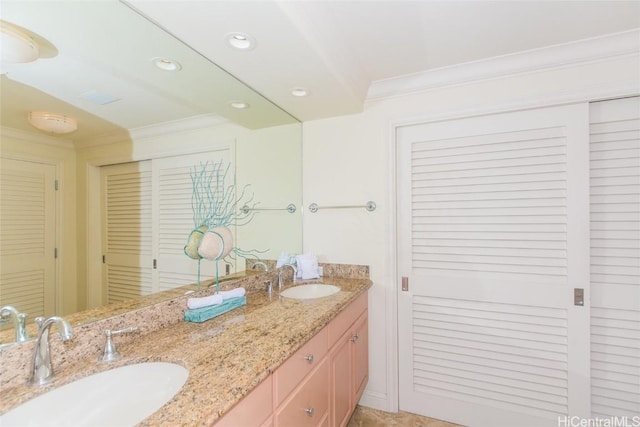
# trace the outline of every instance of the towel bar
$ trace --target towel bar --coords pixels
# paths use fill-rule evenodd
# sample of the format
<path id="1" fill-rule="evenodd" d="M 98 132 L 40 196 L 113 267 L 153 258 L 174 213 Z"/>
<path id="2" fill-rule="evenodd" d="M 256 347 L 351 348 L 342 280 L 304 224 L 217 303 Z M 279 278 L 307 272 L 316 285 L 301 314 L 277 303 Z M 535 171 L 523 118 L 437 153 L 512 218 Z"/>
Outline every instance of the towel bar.
<path id="1" fill-rule="evenodd" d="M 295 204 L 291 203 L 285 208 L 259 208 L 257 207 L 251 208 L 247 205 L 245 205 L 241 208 L 241 212 L 245 214 L 249 213 L 251 210 L 258 211 L 270 211 L 285 210 L 290 213 L 295 213 L 297 208 Z"/>
<path id="2" fill-rule="evenodd" d="M 314 213 L 321 209 L 333 209 L 356 208 L 364 208 L 368 211 L 371 212 L 375 210 L 377 206 L 375 202 L 370 201 L 363 205 L 353 205 L 331 206 L 320 206 L 315 203 L 309 204 L 309 212 Z"/>

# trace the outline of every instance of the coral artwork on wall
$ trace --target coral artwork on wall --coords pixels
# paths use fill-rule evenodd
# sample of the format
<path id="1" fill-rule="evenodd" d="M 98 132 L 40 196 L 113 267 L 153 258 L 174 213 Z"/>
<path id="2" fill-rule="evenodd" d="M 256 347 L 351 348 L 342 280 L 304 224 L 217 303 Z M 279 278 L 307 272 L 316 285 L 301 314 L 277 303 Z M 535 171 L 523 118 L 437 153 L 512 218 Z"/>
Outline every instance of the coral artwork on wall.
<path id="1" fill-rule="evenodd" d="M 215 276 L 216 292 L 219 288 L 219 275 L 218 262 L 227 258 L 235 259 L 239 256 L 245 258 L 258 258 L 259 250 L 243 250 L 235 246 L 232 228 L 248 224 L 253 218 L 255 213 L 253 195 L 248 194 L 248 185 L 244 186 L 238 193 L 234 177 L 230 176 L 231 163 L 218 162 L 206 162 L 192 168 L 191 175 L 193 190 L 191 202 L 192 206 L 194 227 L 188 237 L 184 252 L 188 257 L 198 261 L 198 286 L 200 286 L 200 263 L 203 259 L 216 262 Z"/>

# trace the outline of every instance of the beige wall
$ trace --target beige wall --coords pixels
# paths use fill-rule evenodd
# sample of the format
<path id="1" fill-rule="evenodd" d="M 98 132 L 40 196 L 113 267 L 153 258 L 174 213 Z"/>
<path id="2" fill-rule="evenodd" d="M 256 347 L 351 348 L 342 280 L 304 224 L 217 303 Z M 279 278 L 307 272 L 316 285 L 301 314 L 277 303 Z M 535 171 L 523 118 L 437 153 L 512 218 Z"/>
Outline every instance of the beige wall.
<path id="1" fill-rule="evenodd" d="M 48 137 L 36 132 L 17 131 L 3 128 L 1 137 L 0 156 L 16 159 L 56 165 L 56 178 L 59 183 L 59 188 L 56 198 L 58 212 L 56 244 L 59 257 L 56 266 L 56 277 L 61 286 L 56 293 L 56 311 L 65 314 L 76 311 L 78 305 L 76 273 L 77 269 L 76 232 L 76 195 L 75 184 L 76 180 L 75 157 L 75 151 L 70 141 L 62 139 Z"/>
<path id="2" fill-rule="evenodd" d="M 396 291 L 397 283 L 395 237 L 395 189 L 394 129 L 397 125 L 553 104 L 627 94 L 640 93 L 639 68 L 640 61 L 637 54 L 574 66 L 481 81 L 389 98 L 366 104 L 364 113 L 303 123 L 303 196 L 305 207 L 314 202 L 320 204 L 363 204 L 369 200 L 375 201 L 379 207 L 371 214 L 363 209 L 329 210 L 313 214 L 306 212 L 303 225 L 304 251 L 318 254 L 320 258 L 331 262 L 367 264 L 371 266 L 371 277 L 374 283 L 369 295 L 370 361 L 370 380 L 362 401 L 365 405 L 387 410 L 397 410 L 396 319 Z"/>

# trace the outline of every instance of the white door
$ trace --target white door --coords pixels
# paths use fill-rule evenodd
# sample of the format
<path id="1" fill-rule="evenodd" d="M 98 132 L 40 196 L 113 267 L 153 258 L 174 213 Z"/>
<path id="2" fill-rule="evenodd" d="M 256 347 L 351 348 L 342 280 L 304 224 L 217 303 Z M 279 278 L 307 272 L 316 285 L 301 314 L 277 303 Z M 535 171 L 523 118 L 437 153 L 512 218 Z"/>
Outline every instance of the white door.
<path id="1" fill-rule="evenodd" d="M 103 301 L 111 303 L 153 293 L 152 274 L 153 262 L 152 258 L 151 163 L 147 161 L 121 164 L 102 167 L 103 223 L 103 284 Z"/>
<path id="2" fill-rule="evenodd" d="M 0 306 L 11 305 L 20 311 L 29 314 L 29 321 L 38 316 L 49 316 L 55 313 L 55 293 L 56 285 L 55 262 L 55 230 L 56 222 L 55 179 L 56 169 L 54 165 L 2 158 L 0 165 Z"/>
<path id="3" fill-rule="evenodd" d="M 636 424 L 640 425 L 640 97 L 593 103 L 591 107 L 590 144 L 591 180 L 590 190 L 591 242 L 591 376 L 592 416 L 601 418 L 628 417 L 628 425 L 632 425 L 633 416 Z"/>
<path id="4" fill-rule="evenodd" d="M 581 104 L 415 125 L 398 128 L 398 204 L 399 274 L 408 278 L 408 291 L 398 290 L 400 409 L 470 426 L 557 426 L 560 416 L 590 417 L 589 370 L 589 305 L 574 305 L 574 288 L 582 289 L 587 302 L 589 297 L 589 199 L 588 104 Z"/>

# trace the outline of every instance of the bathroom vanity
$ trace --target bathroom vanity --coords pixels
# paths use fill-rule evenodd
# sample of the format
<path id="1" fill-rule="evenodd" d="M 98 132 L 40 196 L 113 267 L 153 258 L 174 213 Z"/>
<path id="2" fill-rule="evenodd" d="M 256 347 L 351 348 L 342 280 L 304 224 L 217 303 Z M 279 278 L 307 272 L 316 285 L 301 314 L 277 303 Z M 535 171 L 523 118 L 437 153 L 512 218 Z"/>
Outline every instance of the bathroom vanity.
<path id="1" fill-rule="evenodd" d="M 368 377 L 367 293 L 364 292 L 318 333 L 292 355 L 253 391 L 220 420 L 214 425 L 223 427 L 246 426 L 342 426 L 346 425 L 365 387 Z"/>
<path id="2" fill-rule="evenodd" d="M 342 290 L 330 296 L 306 301 L 279 297 L 277 288 L 269 295 L 265 290 L 263 282 L 274 279 L 274 272 L 266 272 L 224 284 L 225 288 L 243 287 L 247 288 L 247 305 L 202 323 L 185 322 L 182 318 L 186 305 L 186 296 L 173 299 L 75 327 L 73 341 L 63 343 L 54 335 L 51 340 L 53 364 L 56 376 L 52 383 L 39 387 L 26 385 L 26 368 L 33 349 L 33 342 L 5 349 L 0 354 L 3 365 L 0 407 L 1 414 L 42 393 L 95 373 L 126 365 L 155 361 L 179 364 L 189 370 L 188 379 L 180 391 L 163 407 L 143 420 L 139 425 L 178 425 L 201 426 L 249 425 L 300 426 L 340 426 L 346 424 L 366 384 L 368 376 L 367 291 L 371 285 L 367 267 L 327 265 L 322 282 L 337 285 Z M 136 325 L 138 332 L 115 337 L 115 341 L 122 358 L 114 362 L 100 363 L 105 329 L 119 329 Z M 212 288 L 197 295 L 212 293 Z M 301 281 L 296 284 L 310 283 L 314 281 Z M 292 286 L 289 278 L 285 287 Z"/>

